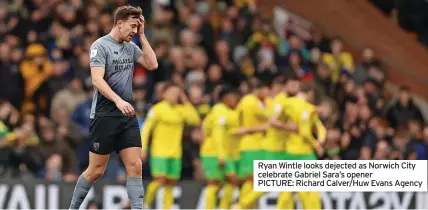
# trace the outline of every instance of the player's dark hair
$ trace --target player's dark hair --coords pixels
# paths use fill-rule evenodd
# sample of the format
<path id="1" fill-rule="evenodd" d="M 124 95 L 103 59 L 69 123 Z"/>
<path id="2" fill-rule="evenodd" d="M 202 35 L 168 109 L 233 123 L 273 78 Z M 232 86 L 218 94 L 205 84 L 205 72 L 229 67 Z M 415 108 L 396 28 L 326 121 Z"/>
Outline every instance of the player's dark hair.
<path id="1" fill-rule="evenodd" d="M 162 93 L 166 92 L 168 89 L 175 87 L 179 87 L 176 83 L 172 82 L 169 82 L 165 83 L 163 88 Z"/>
<path id="2" fill-rule="evenodd" d="M 223 100 L 225 96 L 228 96 L 226 95 L 237 93 L 237 91 L 231 87 L 226 85 L 224 86 L 222 86 L 221 91 L 220 89 L 219 96 L 218 94 L 220 100 Z"/>
<path id="3" fill-rule="evenodd" d="M 265 87 L 269 88 L 270 86 L 270 82 L 266 81 L 259 81 L 253 88 L 253 90 L 258 89 L 265 88 Z"/>
<path id="4" fill-rule="evenodd" d="M 301 83 L 300 88 L 301 92 L 306 93 L 308 93 L 315 90 L 315 88 L 313 84 L 314 83 Z"/>
<path id="5" fill-rule="evenodd" d="M 271 83 L 271 87 L 273 87 L 275 85 L 281 85 L 285 84 L 286 79 L 285 76 L 281 75 L 273 79 Z"/>
<path id="6" fill-rule="evenodd" d="M 140 7 L 136 7 L 128 5 L 126 6 L 124 6 L 118 7 L 114 13 L 114 25 L 116 25 L 117 21 L 122 20 L 126 20 L 130 17 L 134 19 L 138 19 L 142 14 L 142 10 Z"/>

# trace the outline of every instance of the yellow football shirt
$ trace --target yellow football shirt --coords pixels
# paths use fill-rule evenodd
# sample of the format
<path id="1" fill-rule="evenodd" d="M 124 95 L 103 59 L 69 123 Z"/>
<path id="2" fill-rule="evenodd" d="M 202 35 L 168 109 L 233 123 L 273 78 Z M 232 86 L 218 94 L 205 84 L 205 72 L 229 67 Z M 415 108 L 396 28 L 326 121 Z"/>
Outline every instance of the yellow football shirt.
<path id="1" fill-rule="evenodd" d="M 262 147 L 265 150 L 273 152 L 282 152 L 284 149 L 284 145 L 287 133 L 288 132 L 284 131 L 274 128 L 271 127 L 267 129 L 267 130 L 265 139 L 263 140 Z M 285 116 L 282 111 L 283 111 L 282 105 L 286 103 L 287 97 L 288 96 L 284 93 L 282 92 L 275 96 L 272 103 L 268 105 L 266 112 L 267 117 L 275 117 L 282 121 L 286 121 Z"/>
<path id="2" fill-rule="evenodd" d="M 290 132 L 285 142 L 285 152 L 293 154 L 309 154 L 314 152 L 314 148 L 319 142 L 313 137 L 312 130 L 313 126 L 316 126 L 318 139 L 321 143 L 324 142 L 326 134 L 326 130 L 322 123 L 319 119 L 315 106 L 311 104 L 302 98 L 298 97 L 291 97 L 286 100 L 283 106 L 283 112 L 286 117 L 290 120 L 298 124 L 299 129 L 298 133 Z"/>
<path id="3" fill-rule="evenodd" d="M 253 94 L 249 94 L 241 99 L 238 105 L 237 110 L 239 118 L 240 127 L 245 128 L 252 128 L 260 126 L 266 123 L 265 108 L 264 103 Z M 240 142 L 240 151 L 256 151 L 261 149 L 262 142 L 264 135 L 263 131 L 258 133 L 250 134 L 242 136 Z"/>
<path id="4" fill-rule="evenodd" d="M 204 134 L 205 139 L 203 144 L 201 148 L 201 156 L 216 156 L 223 159 L 227 158 L 235 160 L 239 158 L 239 152 L 236 151 L 239 145 L 239 139 L 232 134 L 239 126 L 237 113 L 222 103 L 218 103 L 213 107 L 212 112 L 210 112 L 204 120 L 202 127 Z"/>
<path id="5" fill-rule="evenodd" d="M 148 149 L 149 137 L 152 133 L 151 152 L 151 156 L 173 158 L 181 158 L 182 152 L 182 141 L 183 129 L 185 125 L 196 126 L 200 124 L 200 118 L 198 113 L 191 103 L 171 105 L 165 101 L 162 101 L 152 107 L 144 123 L 141 134 L 142 142 L 142 149 L 146 151 Z"/>

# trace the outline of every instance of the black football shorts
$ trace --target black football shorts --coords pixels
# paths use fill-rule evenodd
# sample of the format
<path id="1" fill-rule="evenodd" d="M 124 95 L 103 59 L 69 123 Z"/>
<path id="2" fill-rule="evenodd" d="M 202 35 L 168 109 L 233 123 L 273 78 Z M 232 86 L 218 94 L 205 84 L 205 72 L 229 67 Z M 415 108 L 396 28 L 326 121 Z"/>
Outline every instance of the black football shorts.
<path id="1" fill-rule="evenodd" d="M 128 117 L 106 116 L 95 116 L 94 119 L 91 119 L 90 130 L 89 136 L 91 140 L 90 151 L 94 153 L 102 155 L 109 154 L 114 151 L 118 152 L 124 149 L 132 147 L 141 147 L 141 141 L 139 125 L 136 116 Z"/>

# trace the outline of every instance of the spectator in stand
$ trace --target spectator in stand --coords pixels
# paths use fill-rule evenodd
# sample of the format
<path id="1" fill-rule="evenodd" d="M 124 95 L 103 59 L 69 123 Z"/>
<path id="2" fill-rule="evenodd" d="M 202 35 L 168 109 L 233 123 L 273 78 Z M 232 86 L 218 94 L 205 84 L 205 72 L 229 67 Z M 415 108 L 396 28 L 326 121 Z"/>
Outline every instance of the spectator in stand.
<path id="1" fill-rule="evenodd" d="M 46 82 L 52 74 L 52 63 L 48 60 L 45 47 L 40 44 L 31 44 L 26 50 L 25 55 L 25 59 L 20 65 L 20 71 L 25 81 L 25 100 L 23 106 L 23 112 L 28 112 L 39 111 L 43 113 L 47 113 L 48 103 L 47 98 L 46 98 L 49 93 Z"/>
<path id="2" fill-rule="evenodd" d="M 72 114 L 71 113 L 77 106 L 78 105 L 85 101 L 87 97 L 86 93 L 84 91 L 81 80 L 77 78 L 73 78 L 70 82 L 68 87 L 65 88 L 60 91 L 53 97 L 52 102 L 51 112 L 51 116 L 53 116 L 54 112 L 60 107 L 65 107 L 67 111 L 68 114 Z M 73 98 L 73 101 L 68 99 Z"/>
<path id="3" fill-rule="evenodd" d="M 389 157 L 390 151 L 390 145 L 385 141 L 381 141 L 377 144 L 373 160 L 387 160 L 391 157 Z"/>
<path id="4" fill-rule="evenodd" d="M 373 50 L 369 48 L 367 48 L 363 50 L 362 58 L 362 62 L 358 65 L 353 73 L 353 76 L 357 84 L 361 84 L 365 81 L 370 77 L 369 70 L 372 67 L 380 67 L 380 63 L 375 57 Z"/>
<path id="5" fill-rule="evenodd" d="M 20 109 L 24 96 L 24 82 L 22 77 L 19 71 L 19 63 L 22 58 L 22 50 L 18 49 L 11 49 L 8 43 L 2 43 L 0 46 L 0 99 L 5 99 L 11 102 L 14 107 Z"/>
<path id="6" fill-rule="evenodd" d="M 315 48 L 321 49 L 319 50 L 324 53 L 328 53 L 331 52 L 330 45 L 330 40 L 329 40 L 325 37 L 323 35 L 320 30 L 314 27 L 312 28 L 311 29 L 311 38 L 308 42 L 307 40 L 306 46 L 308 50 L 311 50 Z"/>
<path id="7" fill-rule="evenodd" d="M 335 83 L 339 79 L 340 71 L 344 70 L 352 73 L 354 70 L 354 63 L 352 55 L 348 52 L 343 50 L 343 42 L 341 39 L 337 38 L 332 40 L 331 45 L 331 53 L 324 53 L 323 58 L 322 57 L 323 62 L 330 66 L 332 70 L 332 78 Z"/>
<path id="8" fill-rule="evenodd" d="M 399 93 L 399 97 L 389 108 L 386 113 L 386 118 L 390 124 L 391 128 L 397 129 L 403 126 L 406 126 L 410 120 L 415 120 L 423 124 L 426 122 L 423 116 L 419 107 L 415 103 L 411 95 L 410 91 L 408 87 L 402 86 Z"/>

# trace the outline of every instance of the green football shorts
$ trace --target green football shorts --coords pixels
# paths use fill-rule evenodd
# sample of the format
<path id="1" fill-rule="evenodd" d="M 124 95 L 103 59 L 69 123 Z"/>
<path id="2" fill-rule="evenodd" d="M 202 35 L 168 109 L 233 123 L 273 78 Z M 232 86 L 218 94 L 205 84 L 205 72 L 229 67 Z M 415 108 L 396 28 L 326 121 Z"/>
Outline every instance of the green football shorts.
<path id="1" fill-rule="evenodd" d="M 230 175 L 236 175 L 236 163 L 230 159 L 226 159 L 224 167 L 220 169 L 219 166 L 219 161 L 218 157 L 212 156 L 202 156 L 201 159 L 202 164 L 206 179 L 209 180 L 217 180 L 224 181 L 225 176 Z"/>
<path id="2" fill-rule="evenodd" d="M 150 159 L 150 167 L 151 173 L 153 177 L 165 177 L 169 179 L 176 180 L 180 179 L 182 166 L 182 160 L 177 158 L 173 158 L 161 157 L 152 156 Z"/>
<path id="3" fill-rule="evenodd" d="M 264 159 L 265 160 L 283 160 L 284 158 L 284 154 L 283 152 L 279 152 L 273 151 L 264 150 L 262 151 Z"/>
<path id="4" fill-rule="evenodd" d="M 241 179 L 247 178 L 248 177 L 253 176 L 253 168 L 254 160 L 264 160 L 265 158 L 263 153 L 260 149 L 259 151 L 243 151 L 240 153 L 239 168 L 239 172 L 238 174 Z"/>

